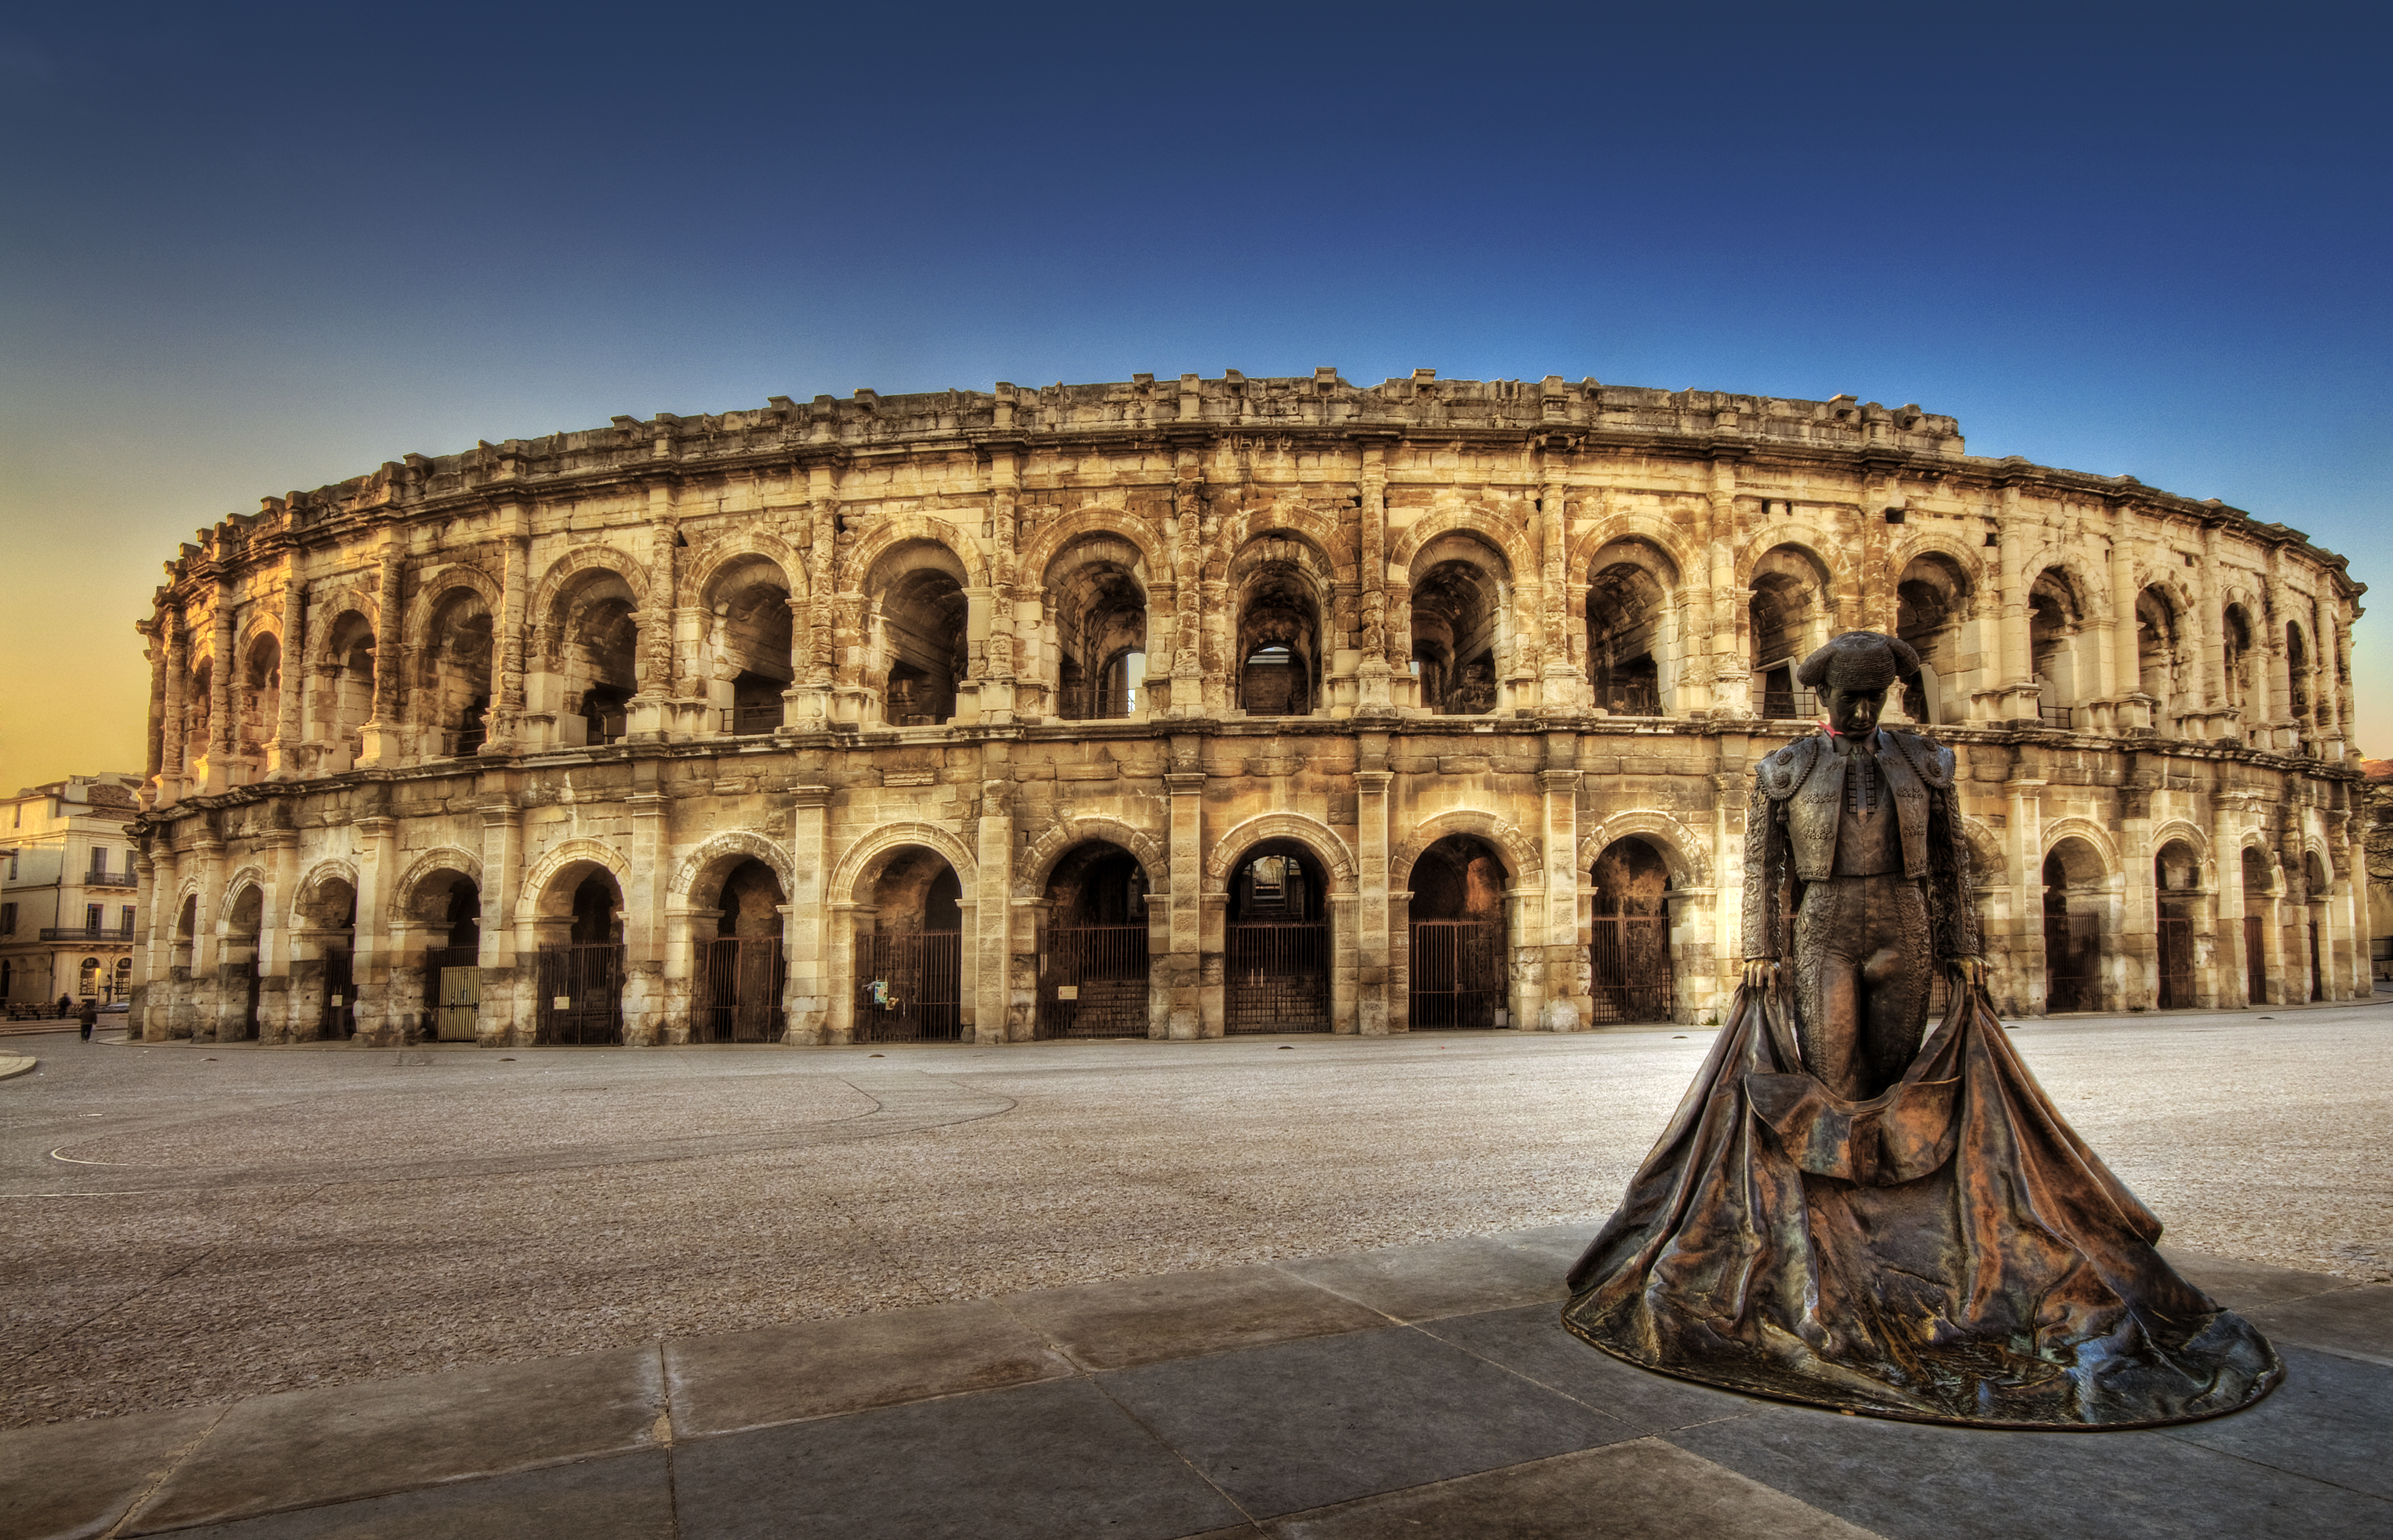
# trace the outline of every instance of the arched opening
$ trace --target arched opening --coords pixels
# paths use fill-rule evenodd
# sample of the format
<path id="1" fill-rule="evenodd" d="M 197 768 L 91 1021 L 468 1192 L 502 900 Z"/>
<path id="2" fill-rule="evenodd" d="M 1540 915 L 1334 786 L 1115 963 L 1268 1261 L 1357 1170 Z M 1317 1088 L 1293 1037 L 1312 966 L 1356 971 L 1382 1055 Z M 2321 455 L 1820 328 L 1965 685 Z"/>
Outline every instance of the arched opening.
<path id="1" fill-rule="evenodd" d="M 855 1042 L 961 1041 L 961 882 L 948 860 L 928 848 L 910 846 L 895 853 L 870 883 L 869 899 L 857 909 Z"/>
<path id="2" fill-rule="evenodd" d="M 1794 671 L 1805 656 L 1827 640 L 1829 582 L 1825 570 L 1811 553 L 1792 545 L 1775 547 L 1759 559 L 1753 572 L 1748 613 L 1753 675 L 1760 684 L 1763 718 L 1773 720 L 1802 719 L 1818 714 L 1811 691 L 1798 686 Z"/>
<path id="3" fill-rule="evenodd" d="M 601 745 L 619 741 L 627 732 L 628 704 L 638 690 L 639 646 L 636 601 L 624 577 L 610 569 L 594 568 L 579 574 L 555 599 L 544 634 L 544 660 L 556 680 L 558 732 L 567 745 Z"/>
<path id="4" fill-rule="evenodd" d="M 789 579 L 779 564 L 763 555 L 746 555 L 728 562 L 710 578 L 702 598 L 712 617 L 705 656 L 699 660 L 701 671 L 712 679 L 713 698 L 723 714 L 721 730 L 735 735 L 766 734 L 784 724 L 785 694 L 794 680 L 792 659 L 793 623 Z"/>
<path id="5" fill-rule="evenodd" d="M 218 971 L 222 987 L 216 1040 L 255 1040 L 259 1034 L 260 968 L 259 944 L 264 914 L 264 890 L 254 883 L 243 885 L 229 915 Z"/>
<path id="6" fill-rule="evenodd" d="M 129 999 L 133 961 L 129 956 L 117 959 L 112 971 L 111 983 L 109 991 L 109 998 L 112 1002 Z M 0 998 L 6 998 L 7 991 L 5 982 L 0 982 Z"/>
<path id="7" fill-rule="evenodd" d="M 207 754 L 210 745 L 210 728 L 212 720 L 214 659 L 203 655 L 190 669 L 185 697 L 184 748 L 187 766 Z"/>
<path id="8" fill-rule="evenodd" d="M 1610 843 L 1599 855 L 1589 873 L 1593 891 L 1589 985 L 1595 1024 L 1668 1022 L 1675 1010 L 1674 971 L 1670 945 L 1667 896 L 1672 883 L 1661 853 L 1645 840 L 1631 835 Z"/>
<path id="9" fill-rule="evenodd" d="M 277 735 L 281 683 L 281 646 L 279 637 L 264 633 L 253 640 L 245 655 L 239 705 L 239 752 L 253 763 L 262 759 L 266 746 Z"/>
<path id="10" fill-rule="evenodd" d="M 1115 1038 L 1150 1035 L 1148 877 L 1134 854 L 1105 841 L 1089 841 L 1071 848 L 1057 863 L 1044 889 L 1049 911 L 1038 961 L 1037 1034 L 1042 1038 Z"/>
<path id="11" fill-rule="evenodd" d="M 2201 878 L 2199 856 L 2192 847 L 2180 839 L 2164 844 L 2153 859 L 2159 909 L 2158 1009 L 2191 1009 L 2196 1005 L 2194 930 L 2196 896 Z"/>
<path id="12" fill-rule="evenodd" d="M 1230 1034 L 1327 1032 L 1331 1028 L 1331 959 L 1327 874 L 1317 857 L 1299 841 L 1273 839 L 1249 849 L 1231 875 L 1224 940 L 1224 1027 Z"/>
<path id="13" fill-rule="evenodd" d="M 1139 709 L 1145 667 L 1148 599 L 1135 571 L 1141 560 L 1137 548 L 1113 536 L 1090 536 L 1073 543 L 1050 565 L 1046 598 L 1055 652 L 1054 714 L 1065 720 L 1122 718 Z"/>
<path id="14" fill-rule="evenodd" d="M 2253 646 L 2253 630 L 2247 612 L 2241 604 L 2229 604 L 2222 612 L 2222 644 L 2225 705 L 2241 712 L 2243 741 L 2253 742 L 2256 718 L 2266 714 L 2256 705 L 2262 699 Z"/>
<path id="15" fill-rule="evenodd" d="M 2105 875 L 2099 855 L 2085 841 L 2072 837 L 2058 842 L 2042 865 L 2047 1013 L 2101 1010 L 2102 1002 L 2101 954 L 2102 915 L 2107 904 Z"/>
<path id="16" fill-rule="evenodd" d="M 2285 650 L 2289 691 L 2288 699 L 2290 714 L 2298 730 L 2309 730 L 2311 703 L 2309 650 L 2299 623 L 2287 622 Z"/>
<path id="17" fill-rule="evenodd" d="M 1321 605 L 1317 588 L 1292 542 L 1271 542 L 1237 585 L 1236 706 L 1250 716 L 1310 715 L 1319 699 L 1321 685 L 1320 630 Z M 1287 554 L 1269 554 L 1275 545 Z"/>
<path id="18" fill-rule="evenodd" d="M 968 603 L 964 591 L 965 569 L 957 555 L 934 541 L 905 541 L 880 556 L 869 576 L 866 590 L 870 605 L 870 645 L 865 684 L 882 689 L 883 721 L 895 726 L 924 726 L 948 722 L 955 712 L 957 686 L 969 676 Z"/>
<path id="19" fill-rule="evenodd" d="M 1594 558 L 1587 603 L 1589 668 L 1594 707 L 1613 715 L 1656 716 L 1667 714 L 1662 664 L 1667 640 L 1665 626 L 1678 574 L 1667 557 L 1644 542 L 1620 541 L 1608 543 Z"/>
<path id="20" fill-rule="evenodd" d="M 354 887 L 345 879 L 327 875 L 314 883 L 298 906 L 292 984 L 293 999 L 314 1003 L 316 1018 L 313 1024 L 294 1021 L 294 1037 L 347 1040 L 356 1035 L 354 950 L 357 900 Z"/>
<path id="21" fill-rule="evenodd" d="M 97 957 L 86 957 L 78 969 L 77 999 L 98 999 L 101 973 L 101 962 Z"/>
<path id="22" fill-rule="evenodd" d="M 487 714 L 491 698 L 493 628 L 488 603 L 477 590 L 460 586 L 442 594 L 433 611 L 419 654 L 415 719 L 426 733 L 426 752 L 441 757 L 475 754 L 488 739 Z"/>
<path id="23" fill-rule="evenodd" d="M 2140 591 L 2136 606 L 2139 691 L 2153 699 L 2154 727 L 2173 737 L 2183 708 L 2182 679 L 2184 646 L 2179 614 L 2168 593 L 2155 585 Z"/>
<path id="24" fill-rule="evenodd" d="M 2083 627 L 2084 610 L 2078 595 L 2067 574 L 2060 568 L 2048 568 L 2035 579 L 2029 591 L 2029 630 L 2032 670 L 2039 687 L 2039 711 L 2045 725 L 2067 730 L 2073 725 L 2073 712 L 2086 683 L 2079 678 L 2077 639 Z"/>
<path id="25" fill-rule="evenodd" d="M 1960 633 L 1968 618 L 1969 589 L 1968 580 L 1957 564 L 1945 555 L 1930 553 L 1916 556 L 1907 564 L 1897 584 L 1897 635 L 1917 652 L 1922 664 L 1917 678 L 1906 689 L 1903 709 L 1918 723 L 1932 724 L 1959 720 L 1953 704 L 1943 698 L 1957 659 L 1963 654 Z"/>
<path id="26" fill-rule="evenodd" d="M 421 881 L 414 891 L 412 920 L 424 927 L 423 992 L 425 1015 L 439 1040 L 472 1041 L 477 1037 L 481 894 L 476 880 L 460 872 L 435 873 Z"/>
<path id="27" fill-rule="evenodd" d="M 1458 834 L 1443 837 L 1421 854 L 1411 870 L 1408 1024 L 1412 1030 L 1480 1029 L 1512 1025 L 1509 987 L 1510 950 L 1506 901 L 1507 872 L 1495 848 L 1476 836 Z"/>
<path id="28" fill-rule="evenodd" d="M 2258 849 L 2245 845 L 2241 854 L 2243 901 L 2243 933 L 2246 1004 L 2253 1005 L 2267 1003 L 2266 932 L 2274 878 L 2267 856 Z"/>
<path id="29" fill-rule="evenodd" d="M 595 862 L 577 861 L 553 875 L 538 907 L 536 1040 L 542 1043 L 616 1044 L 622 1037 L 623 910 L 621 892 L 612 872 Z"/>
<path id="30" fill-rule="evenodd" d="M 2315 851 L 2306 851 L 2303 859 L 2308 968 L 2308 999 L 2318 1001 L 2327 998 L 2323 945 L 2323 923 L 2331 885 L 2331 879 L 2321 859 Z"/>
<path id="31" fill-rule="evenodd" d="M 328 629 L 320 668 L 324 685 L 318 705 L 317 737 L 336 758 L 323 768 L 333 772 L 343 768 L 362 750 L 362 727 L 373 712 L 375 685 L 375 636 L 373 627 L 361 613 L 352 609 L 340 612 Z"/>
<path id="32" fill-rule="evenodd" d="M 188 982 L 193 965 L 197 919 L 197 899 L 195 895 L 186 897 L 177 913 L 172 934 L 170 963 L 173 978 Z"/>
<path id="33" fill-rule="evenodd" d="M 786 976 L 783 908 L 788 897 L 775 870 L 762 860 L 746 856 L 726 870 L 713 896 L 713 934 L 696 939 L 697 972 L 691 1025 L 693 1040 L 703 1042 L 772 1042 L 780 1038 Z"/>
<path id="34" fill-rule="evenodd" d="M 1501 556 L 1470 535 L 1449 534 L 1435 540 L 1414 559 L 1409 599 L 1413 674 L 1419 681 L 1419 700 L 1433 713 L 1446 715 L 1485 715 L 1497 706 L 1499 679 L 1504 671 L 1502 623 L 1508 602 L 1507 570 Z"/>

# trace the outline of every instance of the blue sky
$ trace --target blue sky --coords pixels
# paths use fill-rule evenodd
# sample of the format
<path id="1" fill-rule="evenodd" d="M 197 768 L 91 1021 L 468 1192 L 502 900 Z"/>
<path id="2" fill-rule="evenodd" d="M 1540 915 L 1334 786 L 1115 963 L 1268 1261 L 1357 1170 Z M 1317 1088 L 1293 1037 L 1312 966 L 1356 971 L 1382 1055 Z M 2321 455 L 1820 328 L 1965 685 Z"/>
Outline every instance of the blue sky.
<path id="1" fill-rule="evenodd" d="M 1917 404 L 1959 417 L 1972 450 L 2139 479 L 2305 529 L 2372 582 L 2387 579 L 2386 13 L 2381 9 L 1282 7 L 0 7 L 0 529 L 12 557 L 0 626 L 0 785 L 137 764 L 147 673 L 131 627 L 179 539 L 262 496 L 344 478 L 394 458 L 665 411 L 693 413 L 811 395 L 1221 372 L 1541 377 Z M 2393 633 L 2361 622 L 2362 746 L 2393 748 Z"/>

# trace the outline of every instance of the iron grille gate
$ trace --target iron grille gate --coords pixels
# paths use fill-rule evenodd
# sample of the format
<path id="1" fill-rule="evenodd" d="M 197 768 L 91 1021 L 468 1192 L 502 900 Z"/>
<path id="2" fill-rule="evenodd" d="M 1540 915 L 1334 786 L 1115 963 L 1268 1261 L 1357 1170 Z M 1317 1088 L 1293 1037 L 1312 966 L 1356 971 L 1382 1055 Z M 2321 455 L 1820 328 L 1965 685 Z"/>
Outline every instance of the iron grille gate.
<path id="1" fill-rule="evenodd" d="M 478 946 L 454 946 L 426 947 L 424 956 L 424 1005 L 427 1013 L 436 1011 L 442 1006 L 440 992 L 443 971 L 450 968 L 478 968 Z"/>
<path id="2" fill-rule="evenodd" d="M 545 946 L 539 948 L 538 1041 L 544 1044 L 617 1044 L 621 1038 L 622 947 L 610 943 Z"/>
<path id="3" fill-rule="evenodd" d="M 2321 967 L 2320 926 L 2313 920 L 2308 926 L 2310 985 L 2308 998 L 2314 1001 L 2325 999 L 2324 981 Z"/>
<path id="4" fill-rule="evenodd" d="M 2243 919 L 2247 1004 L 2256 1005 L 2265 1002 L 2265 969 L 2262 917 L 2248 915 Z"/>
<path id="5" fill-rule="evenodd" d="M 2044 921 L 2046 954 L 2046 1012 L 2085 1011 L 2099 1009 L 2099 916 L 2078 914 L 2047 914 Z"/>
<path id="6" fill-rule="evenodd" d="M 716 938 L 702 943 L 692 1024 L 692 1040 L 702 1042 L 772 1042 L 780 1038 L 779 1022 L 785 971 L 782 939 L 777 936 Z"/>
<path id="7" fill-rule="evenodd" d="M 1496 1026 L 1506 1007 L 1505 925 L 1503 921 L 1419 920 L 1412 921 L 1409 982 L 1409 1029 L 1483 1029 Z"/>
<path id="8" fill-rule="evenodd" d="M 1040 964 L 1037 1030 L 1041 1038 L 1146 1037 L 1149 1030 L 1149 933 L 1146 923 L 1050 927 Z"/>
<path id="9" fill-rule="evenodd" d="M 353 975 L 353 952 L 344 948 L 328 948 L 323 955 L 321 1038 L 347 1039 L 355 1035 L 355 998 Z"/>
<path id="10" fill-rule="evenodd" d="M 2159 977 L 2159 1010 L 2190 1009 L 2195 1005 L 2194 954 L 2191 919 L 2164 916 L 2160 920 Z"/>
<path id="11" fill-rule="evenodd" d="M 857 1042 L 961 1041 L 961 932 L 874 933 L 856 937 L 857 994 L 853 1039 Z"/>
<path id="12" fill-rule="evenodd" d="M 1590 949 L 1590 995 L 1594 1024 L 1668 1022 L 1675 1007 L 1667 916 L 1594 916 Z"/>
<path id="13" fill-rule="evenodd" d="M 256 1040 L 260 1036 L 260 1004 L 263 967 L 260 961 L 254 959 L 244 965 L 246 1001 L 242 1036 L 243 1040 Z"/>
<path id="14" fill-rule="evenodd" d="M 1327 1032 L 1330 1028 L 1329 946 L 1328 925 L 1322 921 L 1239 921 L 1226 926 L 1224 964 L 1225 1032 L 1236 1034 Z"/>

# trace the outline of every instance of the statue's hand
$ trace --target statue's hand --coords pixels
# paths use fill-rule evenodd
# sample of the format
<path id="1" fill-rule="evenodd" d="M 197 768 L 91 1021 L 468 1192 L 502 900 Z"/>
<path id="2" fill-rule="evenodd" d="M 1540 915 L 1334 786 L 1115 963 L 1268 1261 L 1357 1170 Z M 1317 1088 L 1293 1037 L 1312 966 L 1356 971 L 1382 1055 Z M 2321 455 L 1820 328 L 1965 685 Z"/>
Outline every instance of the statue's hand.
<path id="1" fill-rule="evenodd" d="M 1945 959 L 1945 964 L 1952 972 L 1955 980 L 1964 987 L 1974 990 L 1984 988 L 1987 979 L 1987 966 L 1982 957 L 1972 956 Z"/>
<path id="2" fill-rule="evenodd" d="M 1747 987 L 1760 989 L 1768 986 L 1778 968 L 1777 960 L 1769 959 L 1747 959 L 1745 965 L 1744 982 Z"/>

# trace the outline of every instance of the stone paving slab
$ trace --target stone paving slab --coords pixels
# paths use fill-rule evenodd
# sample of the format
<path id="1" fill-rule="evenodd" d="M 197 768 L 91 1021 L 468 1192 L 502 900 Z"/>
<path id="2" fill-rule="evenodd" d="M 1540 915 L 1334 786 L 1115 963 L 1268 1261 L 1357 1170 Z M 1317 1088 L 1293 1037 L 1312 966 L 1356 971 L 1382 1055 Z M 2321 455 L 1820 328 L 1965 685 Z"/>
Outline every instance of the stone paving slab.
<path id="1" fill-rule="evenodd" d="M 1771 1537 L 2172 1536 L 2205 1533 L 2377 1540 L 2393 1532 L 2385 1429 L 2393 1416 L 2392 1289 L 2177 1252 L 2177 1266 L 2230 1304 L 2283 1317 L 2273 1330 L 2292 1369 L 2286 1387 L 2248 1412 L 2172 1429 L 2082 1435 L 1981 1432 L 1844 1416 L 1734 1395 L 1637 1371 L 1569 1338 L 1524 1256 L 1560 1271 L 1593 1227 L 1569 1226 L 1249 1268 L 1212 1270 L 697 1338 L 649 1347 L 255 1397 L 234 1404 L 0 1432 L 0 1538 L 177 1533 L 267 1540 L 421 1536 L 1008 1535 L 1289 1540 L 1408 1533 Z"/>

